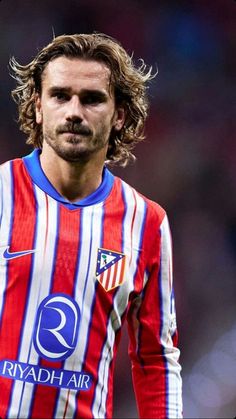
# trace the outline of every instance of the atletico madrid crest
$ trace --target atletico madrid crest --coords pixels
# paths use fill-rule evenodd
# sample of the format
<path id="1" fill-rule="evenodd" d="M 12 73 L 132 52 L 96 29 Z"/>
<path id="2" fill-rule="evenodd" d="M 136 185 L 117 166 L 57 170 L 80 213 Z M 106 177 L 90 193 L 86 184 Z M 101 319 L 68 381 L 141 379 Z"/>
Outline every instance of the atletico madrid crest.
<path id="1" fill-rule="evenodd" d="M 125 264 L 125 258 L 126 260 L 125 254 L 102 248 L 98 248 L 97 264 L 96 271 L 96 278 L 107 292 L 108 291 L 120 285 L 124 282 Z"/>

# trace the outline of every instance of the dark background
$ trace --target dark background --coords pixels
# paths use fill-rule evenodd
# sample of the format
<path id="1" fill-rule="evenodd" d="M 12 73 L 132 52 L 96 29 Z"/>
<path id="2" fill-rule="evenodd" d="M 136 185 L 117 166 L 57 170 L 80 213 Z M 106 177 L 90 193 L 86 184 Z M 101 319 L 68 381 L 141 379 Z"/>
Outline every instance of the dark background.
<path id="1" fill-rule="evenodd" d="M 162 205 L 168 213 L 173 233 L 175 285 L 182 365 L 183 370 L 184 408 L 185 418 L 228 418 L 236 415 L 236 225 L 236 167 L 234 86 L 235 76 L 235 18 L 236 2 L 232 0 L 161 1 L 155 0 L 49 0 L 45 1 L 1 0 L 0 5 L 0 162 L 29 153 L 30 149 L 25 143 L 25 137 L 19 130 L 16 122 L 17 110 L 9 94 L 15 83 L 9 76 L 7 67 L 9 58 L 13 55 L 24 65 L 34 57 L 36 52 L 51 41 L 53 34 L 103 32 L 117 38 L 130 53 L 134 52 L 135 59 L 143 58 L 147 64 L 159 68 L 159 75 L 150 87 L 150 115 L 147 125 L 147 141 L 136 148 L 137 163 L 125 169 L 115 169 L 114 173 L 119 175 L 141 192 Z M 116 368 L 114 417 L 137 417 L 131 383 L 129 363 L 127 355 L 127 336 L 124 332 Z"/>

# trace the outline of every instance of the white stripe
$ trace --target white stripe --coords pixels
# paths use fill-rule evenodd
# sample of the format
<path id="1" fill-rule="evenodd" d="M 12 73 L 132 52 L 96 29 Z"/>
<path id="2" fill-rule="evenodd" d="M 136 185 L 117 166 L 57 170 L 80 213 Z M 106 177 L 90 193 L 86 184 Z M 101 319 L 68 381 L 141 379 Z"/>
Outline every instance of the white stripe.
<path id="1" fill-rule="evenodd" d="M 172 284 L 173 280 L 172 275 L 172 246 L 169 225 L 167 217 L 166 215 L 160 227 L 161 229 L 161 281 L 160 285 L 161 289 L 162 303 L 163 319 L 162 317 L 163 324 L 161 336 L 161 342 L 163 346 L 165 358 L 167 362 L 168 386 L 168 409 L 170 417 L 182 417 L 181 384 L 180 372 L 181 368 L 178 362 L 179 356 L 179 349 L 173 347 L 170 330 L 171 330 L 171 324 L 173 321 L 173 315 L 175 318 L 175 313 L 171 313 L 171 300 Z M 177 390 L 176 385 L 180 388 Z"/>
<path id="2" fill-rule="evenodd" d="M 57 209 L 57 204 L 53 199 L 49 198 L 48 231 L 48 239 L 46 245 L 46 249 L 44 249 L 46 234 L 46 194 L 37 187 L 35 189 L 38 206 L 37 229 L 37 234 L 35 246 L 36 250 L 34 258 L 31 287 L 28 301 L 24 332 L 22 336 L 21 349 L 19 359 L 20 362 L 24 362 L 32 364 L 38 364 L 39 357 L 32 343 L 32 338 L 36 313 L 40 302 L 49 294 L 50 286 L 50 282 L 54 261 L 54 253 L 56 241 Z M 12 404 L 10 411 L 10 416 L 28 417 L 34 388 L 33 384 L 26 384 L 16 381 L 15 383 L 13 397 L 14 405 Z"/>
<path id="3" fill-rule="evenodd" d="M 99 365 L 98 374 L 100 381 L 100 385 L 97 385 L 95 393 L 95 399 L 92 410 L 94 418 L 104 418 L 106 415 L 106 400 L 107 396 L 108 388 L 109 369 L 110 363 L 113 357 L 113 350 L 115 338 L 115 335 L 112 324 L 112 318 L 111 315 L 107 327 L 107 340 L 104 346 L 102 354 L 101 361 Z"/>
<path id="4" fill-rule="evenodd" d="M 170 306 L 171 298 L 170 300 L 172 282 L 173 280 L 172 275 L 172 269 L 171 271 L 170 266 L 172 259 L 172 253 L 170 236 L 168 220 L 166 215 L 160 227 L 161 233 L 161 285 L 160 283 L 161 289 L 161 293 L 163 316 L 163 324 L 161 338 L 162 343 L 164 347 L 168 339 L 169 327 Z"/>

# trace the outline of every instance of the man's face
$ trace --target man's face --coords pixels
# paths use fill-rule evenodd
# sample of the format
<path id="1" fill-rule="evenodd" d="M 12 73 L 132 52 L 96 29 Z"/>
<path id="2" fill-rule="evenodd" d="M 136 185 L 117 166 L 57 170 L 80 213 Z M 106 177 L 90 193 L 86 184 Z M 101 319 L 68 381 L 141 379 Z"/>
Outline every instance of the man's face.
<path id="1" fill-rule="evenodd" d="M 105 158 L 108 146 L 109 137 L 112 129 L 119 131 L 123 125 L 125 116 L 123 107 L 115 108 L 114 92 L 110 89 L 110 70 L 104 63 L 93 60 L 86 60 L 61 56 L 50 62 L 45 69 L 42 76 L 42 89 L 41 96 L 36 97 L 36 119 L 37 123 L 42 125 L 43 139 L 43 144 L 46 142 L 49 147 L 59 156 L 65 160 L 72 162 L 91 159 L 98 151 Z"/>

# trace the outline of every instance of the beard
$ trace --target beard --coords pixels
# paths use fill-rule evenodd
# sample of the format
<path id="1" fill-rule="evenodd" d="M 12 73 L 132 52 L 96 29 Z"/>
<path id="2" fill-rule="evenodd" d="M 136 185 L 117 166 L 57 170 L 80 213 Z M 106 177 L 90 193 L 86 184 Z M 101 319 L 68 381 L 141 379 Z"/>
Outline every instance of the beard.
<path id="1" fill-rule="evenodd" d="M 50 130 L 45 130 L 43 137 L 45 141 L 54 151 L 62 159 L 72 163 L 75 162 L 86 162 L 91 158 L 93 154 L 108 146 L 111 130 L 109 131 L 105 125 L 102 125 L 94 134 L 90 128 L 74 122 L 68 122 L 67 124 L 59 125 L 54 132 Z"/>

